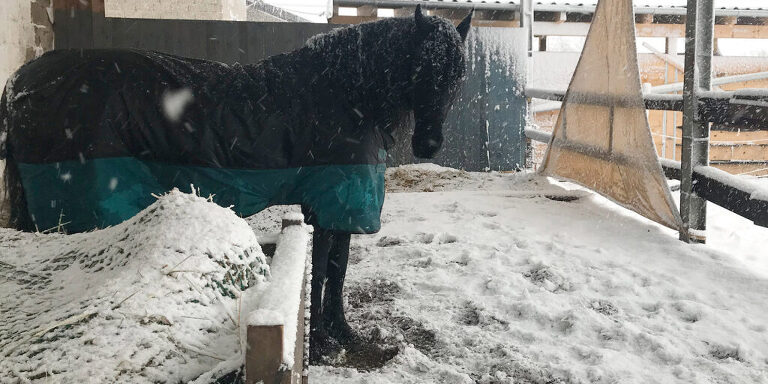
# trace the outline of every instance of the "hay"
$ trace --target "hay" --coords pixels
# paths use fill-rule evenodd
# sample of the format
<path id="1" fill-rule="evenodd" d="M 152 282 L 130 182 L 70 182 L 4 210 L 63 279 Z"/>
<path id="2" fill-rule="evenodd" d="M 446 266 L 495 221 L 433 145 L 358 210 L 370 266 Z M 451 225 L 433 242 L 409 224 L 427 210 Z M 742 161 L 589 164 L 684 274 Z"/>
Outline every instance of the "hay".
<path id="1" fill-rule="evenodd" d="M 9 229 L 0 230 L 0 384 L 50 379 L 56 382 L 187 382 L 203 375 L 210 376 L 223 361 L 236 361 L 241 355 L 238 308 L 241 292 L 263 281 L 269 273 L 265 258 L 251 229 L 229 209 L 222 208 L 200 197 L 172 191 L 130 220 L 111 228 L 75 235 L 24 233 Z"/>

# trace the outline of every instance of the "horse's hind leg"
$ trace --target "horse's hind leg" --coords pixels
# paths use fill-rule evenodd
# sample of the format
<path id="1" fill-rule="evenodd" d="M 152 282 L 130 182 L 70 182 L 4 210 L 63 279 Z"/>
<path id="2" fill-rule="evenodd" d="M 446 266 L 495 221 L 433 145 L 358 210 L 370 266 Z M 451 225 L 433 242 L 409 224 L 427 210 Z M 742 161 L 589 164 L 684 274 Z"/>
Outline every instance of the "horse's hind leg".
<path id="1" fill-rule="evenodd" d="M 4 185 L 5 189 L 4 193 L 0 193 L 0 216 L 8 215 L 8 226 L 19 230 L 28 231 L 34 231 L 36 228 L 33 220 L 28 211 L 27 202 L 17 163 L 10 154 L 5 160 Z"/>
<path id="2" fill-rule="evenodd" d="M 349 255 L 350 240 L 351 236 L 349 233 L 335 232 L 333 238 L 334 240 L 330 250 L 327 269 L 327 279 L 323 304 L 323 315 L 328 332 L 343 345 L 356 341 L 357 336 L 354 333 L 346 320 L 343 302 L 343 290 Z"/>

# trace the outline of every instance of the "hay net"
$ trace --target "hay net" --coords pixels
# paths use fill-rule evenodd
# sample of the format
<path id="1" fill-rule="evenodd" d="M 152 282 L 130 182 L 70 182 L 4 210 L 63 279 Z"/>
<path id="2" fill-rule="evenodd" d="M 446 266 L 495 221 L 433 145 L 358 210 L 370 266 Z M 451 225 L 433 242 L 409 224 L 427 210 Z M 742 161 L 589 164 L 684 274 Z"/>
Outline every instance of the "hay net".
<path id="1" fill-rule="evenodd" d="M 600 193 L 613 201 L 654 221 L 674 229 L 682 227 L 680 217 L 661 169 L 650 132 L 642 95 L 636 49 L 633 8 L 631 0 L 604 0 L 599 2 L 580 58 L 562 105 L 541 169 L 541 174 L 569 179 Z"/>
<path id="2" fill-rule="evenodd" d="M 74 235 L 24 233 L 8 229 L 0 230 L 0 384 L 40 379 L 63 383 L 98 382 L 153 383 L 160 382 L 188 382 L 203 376 L 216 379 L 210 372 L 225 361 L 236 367 L 242 362 L 238 307 L 242 291 L 265 280 L 269 275 L 268 265 L 255 236 L 247 223 L 232 212 L 200 197 L 173 190 L 131 219 L 115 227 Z"/>

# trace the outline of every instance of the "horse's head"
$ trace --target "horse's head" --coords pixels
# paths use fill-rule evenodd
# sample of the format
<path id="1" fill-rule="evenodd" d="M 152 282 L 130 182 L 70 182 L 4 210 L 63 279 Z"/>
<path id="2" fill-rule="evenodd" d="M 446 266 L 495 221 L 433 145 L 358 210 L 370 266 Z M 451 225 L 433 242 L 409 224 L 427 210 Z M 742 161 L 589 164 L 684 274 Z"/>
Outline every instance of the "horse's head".
<path id="1" fill-rule="evenodd" d="M 466 71 L 466 52 L 464 43 L 470 27 L 472 11 L 456 28 L 445 18 L 423 15 L 418 5 L 415 12 L 416 48 L 413 76 L 413 108 L 415 120 L 415 128 L 412 140 L 412 149 L 415 156 L 421 158 L 433 158 L 441 147 L 443 141 L 442 126 L 448 111 L 454 100 Z"/>

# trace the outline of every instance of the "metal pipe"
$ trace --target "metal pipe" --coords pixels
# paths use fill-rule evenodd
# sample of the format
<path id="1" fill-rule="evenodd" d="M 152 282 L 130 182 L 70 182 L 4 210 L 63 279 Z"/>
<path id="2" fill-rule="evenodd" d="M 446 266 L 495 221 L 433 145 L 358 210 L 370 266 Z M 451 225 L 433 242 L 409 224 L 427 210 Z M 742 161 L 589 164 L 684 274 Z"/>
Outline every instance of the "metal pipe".
<path id="1" fill-rule="evenodd" d="M 533 56 L 533 43 L 534 37 L 533 33 L 534 15 L 533 0 L 521 0 L 520 27 L 526 30 L 527 38 L 526 36 L 527 44 L 527 65 L 525 85 L 527 86 L 528 81 L 532 78 Z"/>
<path id="2" fill-rule="evenodd" d="M 711 64 L 714 30 L 714 11 L 713 0 L 688 0 L 687 5 L 685 64 L 683 98 L 684 110 L 681 167 L 681 185 L 680 212 L 683 223 L 680 233 L 680 239 L 687 242 L 705 243 L 706 239 L 706 201 L 693 192 L 693 167 L 708 165 L 709 152 L 709 123 L 700 119 L 699 108 L 699 94 L 702 89 L 711 91 Z"/>
<path id="3" fill-rule="evenodd" d="M 674 56 L 668 53 L 666 54 L 661 52 L 647 42 L 643 42 L 643 46 L 649 50 L 653 54 L 662 60 L 667 64 L 672 65 L 676 69 L 680 71 L 684 71 L 684 65 L 675 60 Z"/>
<path id="4" fill-rule="evenodd" d="M 532 128 L 525 128 L 524 133 L 527 138 L 544 143 L 548 143 L 551 141 L 552 135 L 551 133 L 544 131 Z"/>
<path id="5" fill-rule="evenodd" d="M 716 86 L 734 83 L 750 81 L 768 79 L 768 72 L 760 72 L 756 73 L 744 74 L 739 75 L 727 76 L 711 79 L 711 86 Z M 673 83 L 652 87 L 651 87 L 650 91 L 654 93 L 666 93 L 682 91 L 684 87 L 683 83 Z"/>
<path id="6" fill-rule="evenodd" d="M 756 73 L 728 76 L 711 79 L 711 85 L 714 86 L 757 80 L 768 79 L 768 72 L 760 72 Z M 560 90 L 537 88 L 530 88 L 526 90 L 526 95 L 533 98 L 560 101 L 566 90 Z M 684 83 L 679 82 L 650 87 L 650 93 L 645 93 L 644 96 L 646 99 L 656 97 L 651 95 L 657 95 L 683 91 Z M 724 95 L 729 93 L 729 91 L 721 91 L 719 92 L 707 92 L 708 97 L 715 97 L 715 93 Z"/>

